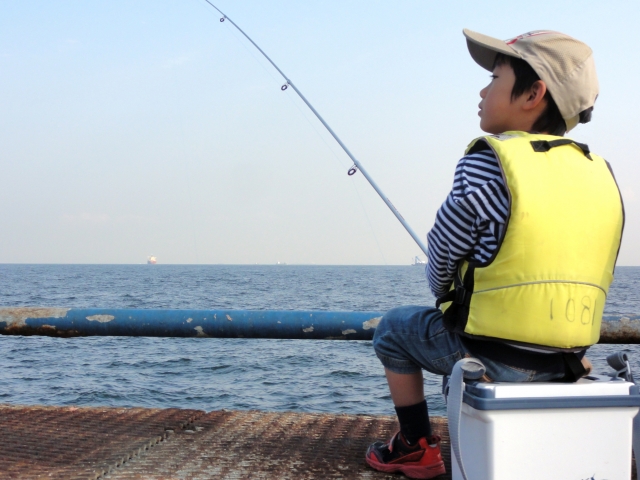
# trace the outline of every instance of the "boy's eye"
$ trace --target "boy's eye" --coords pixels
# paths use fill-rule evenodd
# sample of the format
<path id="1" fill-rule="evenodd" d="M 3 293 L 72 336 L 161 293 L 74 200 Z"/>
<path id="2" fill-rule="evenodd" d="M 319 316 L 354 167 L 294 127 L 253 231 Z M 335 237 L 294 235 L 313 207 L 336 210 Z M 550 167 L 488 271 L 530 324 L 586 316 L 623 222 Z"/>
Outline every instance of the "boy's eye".
<path id="1" fill-rule="evenodd" d="M 493 74 L 491 75 L 490 76 L 490 77 L 492 80 L 498 78 L 498 76 Z"/>

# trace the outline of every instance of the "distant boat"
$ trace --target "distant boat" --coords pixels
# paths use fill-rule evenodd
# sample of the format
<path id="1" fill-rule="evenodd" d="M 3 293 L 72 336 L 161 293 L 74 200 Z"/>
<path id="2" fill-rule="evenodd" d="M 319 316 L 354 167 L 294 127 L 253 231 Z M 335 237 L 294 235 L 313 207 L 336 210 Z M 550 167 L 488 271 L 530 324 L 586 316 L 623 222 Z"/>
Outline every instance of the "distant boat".
<path id="1" fill-rule="evenodd" d="M 412 264 L 410 265 L 415 266 L 426 266 L 428 262 L 426 261 L 428 260 L 422 260 L 418 257 L 420 256 L 415 256 Z"/>
<path id="2" fill-rule="evenodd" d="M 153 265 L 157 263 L 157 258 L 155 256 L 151 255 L 152 256 L 149 256 L 147 260 L 147 264 Z"/>

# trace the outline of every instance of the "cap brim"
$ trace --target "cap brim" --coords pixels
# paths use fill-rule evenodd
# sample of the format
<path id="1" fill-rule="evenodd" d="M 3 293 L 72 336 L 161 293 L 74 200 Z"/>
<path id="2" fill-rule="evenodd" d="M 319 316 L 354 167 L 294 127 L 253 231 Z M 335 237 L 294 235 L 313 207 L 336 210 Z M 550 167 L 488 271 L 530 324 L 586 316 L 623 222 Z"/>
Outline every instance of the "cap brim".
<path id="1" fill-rule="evenodd" d="M 469 52 L 474 61 L 488 71 L 492 71 L 494 64 L 496 55 L 500 53 L 518 58 L 522 58 L 520 54 L 508 45 L 504 41 L 475 32 L 468 29 L 463 29 L 463 33 L 467 40 L 467 44 Z"/>

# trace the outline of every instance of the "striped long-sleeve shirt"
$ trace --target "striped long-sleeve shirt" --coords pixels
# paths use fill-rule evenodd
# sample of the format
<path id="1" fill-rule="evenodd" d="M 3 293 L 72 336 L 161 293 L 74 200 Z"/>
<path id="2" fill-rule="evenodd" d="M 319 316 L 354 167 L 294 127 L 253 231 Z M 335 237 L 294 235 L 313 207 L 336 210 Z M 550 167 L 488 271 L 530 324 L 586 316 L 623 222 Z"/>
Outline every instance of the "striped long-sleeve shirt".
<path id="1" fill-rule="evenodd" d="M 457 164 L 452 190 L 439 210 L 433 227 L 428 234 L 428 261 L 426 272 L 430 288 L 436 299 L 447 293 L 462 259 L 478 261 L 487 261 L 497 249 L 499 237 L 505 226 L 508 215 L 508 196 L 497 159 L 489 148 L 464 156 Z"/>

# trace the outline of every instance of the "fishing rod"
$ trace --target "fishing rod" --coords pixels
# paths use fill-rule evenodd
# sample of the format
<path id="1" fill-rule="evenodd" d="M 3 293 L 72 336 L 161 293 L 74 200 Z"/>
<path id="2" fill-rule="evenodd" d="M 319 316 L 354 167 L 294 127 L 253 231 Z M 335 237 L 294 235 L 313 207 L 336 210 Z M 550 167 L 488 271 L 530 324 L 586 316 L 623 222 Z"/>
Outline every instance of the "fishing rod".
<path id="1" fill-rule="evenodd" d="M 281 86 L 281 90 L 284 91 L 290 86 L 315 115 L 354 163 L 354 164 L 348 171 L 348 175 L 352 176 L 359 170 L 404 227 L 423 252 L 427 255 L 427 248 L 395 207 L 382 191 L 355 157 L 323 118 L 294 84 L 285 74 L 257 44 L 231 19 L 213 4 L 208 0 L 204 0 L 222 15 L 220 19 L 221 23 L 227 20 L 250 42 L 269 62 L 280 74 L 284 79 L 286 83 Z"/>

